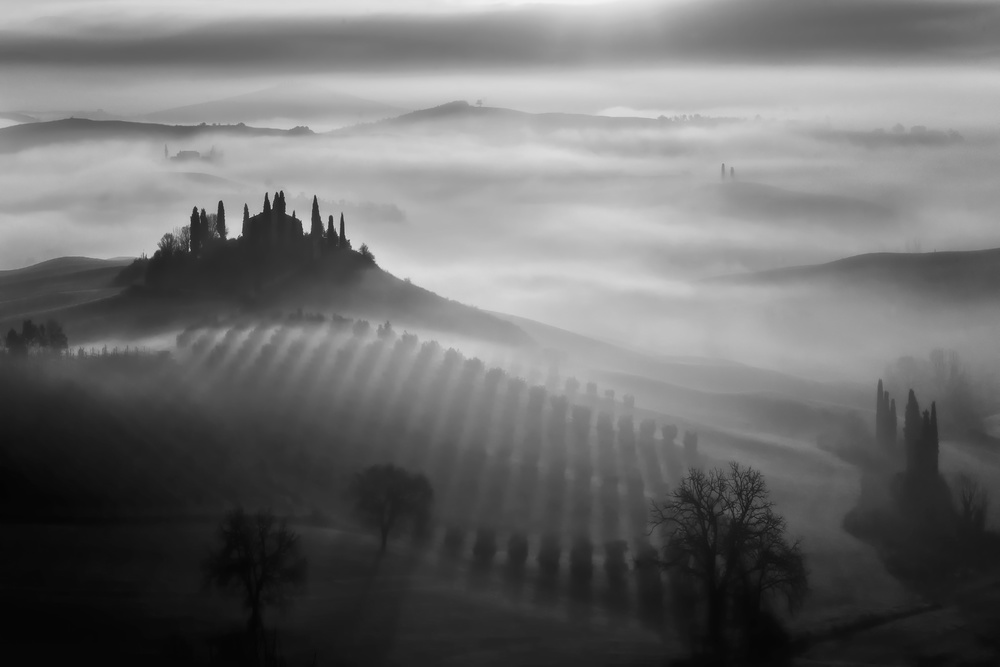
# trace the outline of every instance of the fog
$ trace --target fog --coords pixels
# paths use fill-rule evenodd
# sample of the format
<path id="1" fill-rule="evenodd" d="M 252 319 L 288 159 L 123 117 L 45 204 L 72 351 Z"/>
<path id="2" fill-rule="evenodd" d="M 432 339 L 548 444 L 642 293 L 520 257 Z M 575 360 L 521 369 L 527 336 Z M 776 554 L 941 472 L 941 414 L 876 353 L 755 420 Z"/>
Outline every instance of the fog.
<path id="1" fill-rule="evenodd" d="M 52 664 L 133 654 L 174 664 L 468 664 L 627 664 L 691 658 L 687 664 L 996 664 L 996 657 L 1000 402 L 1000 187 L 1000 8 L 985 0 L 406 0 L 0 2 L 0 353 L 0 514 L 11 537 L 0 555 L 0 592 L 14 611 L 12 654 Z M 212 217 L 223 203 L 229 240 Z"/>
<path id="2" fill-rule="evenodd" d="M 843 360 L 816 353 L 817 335 L 831 345 L 858 331 L 848 320 L 829 331 L 801 330 L 794 320 L 762 322 L 759 306 L 733 308 L 748 297 L 731 297 L 701 283 L 704 279 L 780 267 L 818 263 L 867 252 L 989 248 L 1000 244 L 995 221 L 1000 202 L 992 180 L 998 166 L 996 129 L 970 121 L 938 126 L 911 111 L 904 125 L 872 108 L 865 122 L 809 121 L 790 116 L 712 116 L 642 120 L 490 114 L 459 106 L 436 112 L 426 121 L 361 126 L 327 135 L 248 137 L 203 135 L 168 147 L 169 151 L 217 149 L 219 160 L 178 163 L 164 160 L 161 141 L 59 143 L 0 155 L 0 190 L 6 193 L 1 219 L 0 265 L 11 268 L 62 255 L 131 256 L 152 252 L 160 235 L 184 224 L 193 205 L 211 210 L 222 198 L 234 226 L 245 202 L 257 213 L 265 190 L 285 190 L 300 218 L 307 218 L 312 193 L 319 195 L 323 217 L 345 212 L 351 238 L 369 244 L 386 270 L 453 299 L 666 354 L 722 356 L 773 367 L 791 361 L 842 368 Z M 885 358 L 901 345 L 894 334 L 882 346 L 850 351 L 857 368 Z M 755 302 L 781 309 L 781 302 L 756 291 Z M 735 170 L 735 181 L 719 179 L 721 162 Z M 781 89 L 776 87 L 771 106 L 782 105 Z"/>

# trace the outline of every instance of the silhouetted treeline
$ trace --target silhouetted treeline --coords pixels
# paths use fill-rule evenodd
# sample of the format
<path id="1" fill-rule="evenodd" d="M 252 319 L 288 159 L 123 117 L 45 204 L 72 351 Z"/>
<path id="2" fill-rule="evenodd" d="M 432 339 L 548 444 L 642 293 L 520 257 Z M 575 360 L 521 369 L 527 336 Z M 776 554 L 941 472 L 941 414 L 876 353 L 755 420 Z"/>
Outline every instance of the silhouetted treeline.
<path id="1" fill-rule="evenodd" d="M 60 323 L 50 319 L 46 323 L 36 325 L 31 319 L 23 321 L 20 331 L 11 328 L 4 337 L 2 341 L 2 352 L 12 357 L 26 356 L 33 352 L 51 352 L 60 353 L 68 349 L 69 344 L 68 339 Z"/>

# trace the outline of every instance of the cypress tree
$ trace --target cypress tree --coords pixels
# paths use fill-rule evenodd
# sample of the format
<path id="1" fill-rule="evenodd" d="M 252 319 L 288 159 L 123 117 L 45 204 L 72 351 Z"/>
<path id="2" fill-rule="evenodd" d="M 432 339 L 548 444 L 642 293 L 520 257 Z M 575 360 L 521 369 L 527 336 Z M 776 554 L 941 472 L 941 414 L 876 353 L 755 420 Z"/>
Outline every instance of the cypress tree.
<path id="1" fill-rule="evenodd" d="M 890 400 L 888 391 L 884 391 L 883 396 L 883 409 L 882 411 L 884 423 L 883 428 L 883 442 L 886 447 L 890 444 L 890 434 L 891 430 L 890 419 Z"/>
<path id="2" fill-rule="evenodd" d="M 264 206 L 260 221 L 258 225 L 257 235 L 262 244 L 268 244 L 271 240 L 271 235 L 273 214 L 273 210 L 266 192 L 265 197 Z"/>
<path id="3" fill-rule="evenodd" d="M 194 207 L 191 214 L 189 226 L 189 240 L 190 246 L 188 249 L 191 253 L 197 254 L 197 250 L 200 239 L 199 237 L 200 221 L 200 215 L 197 207 Z"/>
<path id="4" fill-rule="evenodd" d="M 896 405 L 895 401 L 893 398 L 890 403 L 889 418 L 889 444 L 894 447 L 896 446 L 898 435 L 898 425 Z"/>
<path id="5" fill-rule="evenodd" d="M 904 416 L 904 437 L 906 450 L 907 474 L 911 475 L 916 472 L 919 446 L 922 436 L 922 423 L 920 409 L 914 391 L 910 389 Z"/>
<path id="6" fill-rule="evenodd" d="M 322 239 L 323 229 L 322 221 L 319 210 L 318 199 L 315 194 L 312 205 L 311 222 L 311 228 L 310 235 L 315 243 Z"/>
<path id="7" fill-rule="evenodd" d="M 883 381 L 879 378 L 877 386 L 877 394 L 876 409 L 875 426 L 876 442 L 884 445 L 886 433 L 886 419 L 883 389 Z"/>
<path id="8" fill-rule="evenodd" d="M 328 217 L 327 230 L 327 240 L 328 244 L 332 247 L 337 247 L 338 243 L 338 238 L 333 228 L 333 224 L 334 222 L 332 214 Z"/>
<path id="9" fill-rule="evenodd" d="M 939 443 L 938 426 L 936 410 L 936 402 L 932 402 L 930 414 L 928 438 L 928 465 L 929 471 L 935 475 L 938 473 L 939 453 Z"/>
<path id="10" fill-rule="evenodd" d="M 199 239 L 198 246 L 199 254 L 203 249 L 206 241 L 209 237 L 209 223 L 206 210 L 204 208 L 200 211 L 199 234 Z"/>
<path id="11" fill-rule="evenodd" d="M 343 213 L 342 212 L 340 217 L 339 232 L 339 246 L 342 248 L 348 248 L 347 241 L 345 234 L 345 222 Z"/>
<path id="12" fill-rule="evenodd" d="M 922 414 L 921 437 L 919 443 L 919 469 L 922 477 L 926 476 L 929 472 L 931 467 L 931 459 L 930 455 L 931 443 L 931 423 L 929 410 L 924 410 Z"/>
<path id="13" fill-rule="evenodd" d="M 224 205 L 221 199 L 218 204 L 216 223 L 216 230 L 220 239 L 225 241 L 228 235 L 228 231 L 226 225 Z"/>
<path id="14" fill-rule="evenodd" d="M 245 202 L 243 214 L 242 233 L 243 238 L 249 238 L 249 224 L 250 218 L 249 213 L 248 206 Z"/>

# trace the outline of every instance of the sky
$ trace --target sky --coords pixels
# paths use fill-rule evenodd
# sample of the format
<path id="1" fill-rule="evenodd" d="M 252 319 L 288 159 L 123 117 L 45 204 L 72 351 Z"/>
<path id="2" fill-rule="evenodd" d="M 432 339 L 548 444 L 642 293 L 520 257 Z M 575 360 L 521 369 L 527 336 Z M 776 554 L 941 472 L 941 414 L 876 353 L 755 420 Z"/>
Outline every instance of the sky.
<path id="1" fill-rule="evenodd" d="M 391 115 L 457 100 L 536 113 L 559 112 L 649 118 L 700 115 L 723 120 L 711 125 L 683 122 L 661 126 L 567 127 L 547 134 L 528 128 L 411 128 L 391 136 L 357 135 L 309 140 L 217 140 L 225 158 L 211 166 L 164 167 L 161 146 L 129 143 L 39 148 L 0 157 L 0 268 L 11 268 L 62 255 L 120 256 L 151 252 L 159 235 L 181 224 L 192 204 L 210 208 L 222 197 L 229 210 L 258 207 L 264 189 L 318 194 L 335 213 L 346 207 L 360 239 L 368 241 L 385 268 L 451 298 L 616 340 L 739 357 L 738 335 L 706 337 L 701 328 L 686 334 L 677 314 L 690 310 L 698 281 L 712 276 L 823 261 L 864 252 L 1000 247 L 1000 198 L 995 194 L 1000 98 L 1000 4 L 968 0 L 676 0 L 665 2 L 491 2 L 475 0 L 334 2 L 0 2 L 0 112 L 21 111 L 52 118 L 98 109 L 129 118 L 240 95 L 255 94 L 252 103 L 226 102 L 204 120 L 289 128 L 303 124 L 322 131 L 391 112 L 337 111 L 343 93 L 393 107 Z M 721 162 L 736 166 L 744 190 L 720 190 Z M 960 139 L 928 144 L 920 129 Z M 207 150 L 212 140 L 170 148 Z M 402 223 L 373 212 L 401 210 Z M 594 304 L 606 304 L 607 317 L 593 317 Z"/>

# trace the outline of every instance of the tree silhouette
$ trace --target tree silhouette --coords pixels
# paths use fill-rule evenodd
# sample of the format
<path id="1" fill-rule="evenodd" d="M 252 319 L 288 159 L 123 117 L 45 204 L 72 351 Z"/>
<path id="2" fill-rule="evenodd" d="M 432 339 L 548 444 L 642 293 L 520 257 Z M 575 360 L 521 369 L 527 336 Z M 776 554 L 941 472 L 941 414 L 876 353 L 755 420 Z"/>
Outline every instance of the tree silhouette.
<path id="1" fill-rule="evenodd" d="M 218 545 L 203 564 L 207 583 L 239 592 L 243 595 L 244 606 L 249 610 L 248 631 L 256 638 L 263 629 L 262 614 L 266 606 L 282 606 L 287 600 L 288 595 L 305 582 L 307 562 L 301 553 L 299 536 L 288 528 L 286 521 L 280 521 L 268 510 L 249 515 L 240 506 L 226 514 L 218 529 Z"/>
<path id="2" fill-rule="evenodd" d="M 350 244 L 346 237 L 345 232 L 345 220 L 342 212 L 340 216 L 339 227 L 339 240 L 338 245 L 342 248 L 350 249 Z"/>
<path id="3" fill-rule="evenodd" d="M 391 531 L 401 521 L 423 519 L 429 513 L 434 495 L 431 485 L 424 475 L 412 473 L 390 464 L 372 466 L 357 474 L 351 484 L 349 491 L 357 513 L 362 520 L 378 529 L 381 541 L 381 553 L 385 552 Z"/>
<path id="4" fill-rule="evenodd" d="M 163 235 L 158 243 L 158 252 L 164 254 L 162 255 L 170 256 L 180 251 L 181 247 L 179 240 L 173 233 L 167 233 Z"/>
<path id="5" fill-rule="evenodd" d="M 319 210 L 318 198 L 315 194 L 312 203 L 310 237 L 315 243 L 319 243 L 322 239 L 323 233 L 323 228 L 321 216 Z"/>
<path id="6" fill-rule="evenodd" d="M 338 247 L 338 237 L 333 227 L 334 221 L 332 214 L 328 218 L 327 228 L 326 232 L 327 242 L 330 247 Z"/>
<path id="7" fill-rule="evenodd" d="M 698 586 L 705 606 L 704 631 L 707 650 L 717 656 L 725 656 L 727 649 L 725 626 L 727 619 L 737 619 L 748 643 L 759 630 L 769 602 L 783 597 L 792 611 L 800 604 L 808 589 L 807 574 L 800 544 L 786 540 L 786 521 L 774 511 L 763 476 L 752 468 L 731 463 L 728 471 L 716 469 L 708 473 L 693 468 L 664 503 L 654 504 L 651 513 L 651 527 L 662 531 L 665 544 L 660 565 L 673 575 L 691 580 Z"/>
<path id="8" fill-rule="evenodd" d="M 228 234 L 228 230 L 226 224 L 224 205 L 222 199 L 218 203 L 217 212 L 215 222 L 215 230 L 217 235 L 221 240 L 226 241 Z"/>
<path id="9" fill-rule="evenodd" d="M 954 484 L 954 493 L 963 530 L 973 534 L 981 533 L 985 527 L 989 502 L 989 495 L 977 479 L 965 473 L 960 473 L 956 478 Z"/>
<path id="10" fill-rule="evenodd" d="M 376 262 L 373 254 L 370 250 L 367 244 L 363 243 L 359 251 L 362 257 L 375 266 Z"/>
<path id="11" fill-rule="evenodd" d="M 211 237 L 208 215 L 204 208 L 200 210 L 199 221 L 199 234 L 198 251 L 194 254 L 200 255 L 206 243 Z"/>
<path id="12" fill-rule="evenodd" d="M 190 219 L 190 252 L 197 256 L 202 238 L 201 229 L 201 217 L 197 207 L 193 207 Z"/>
<path id="13" fill-rule="evenodd" d="M 28 347 L 23 338 L 15 329 L 11 328 L 6 335 L 5 342 L 7 353 L 14 356 L 23 356 L 27 355 Z"/>
<path id="14" fill-rule="evenodd" d="M 58 351 L 62 351 L 68 349 L 68 339 L 60 323 L 51 319 L 45 323 L 45 342 L 49 348 Z"/>
<path id="15" fill-rule="evenodd" d="M 249 237 L 250 233 L 250 218 L 248 206 L 245 202 L 244 206 L 242 228 L 242 235 L 245 239 Z"/>

